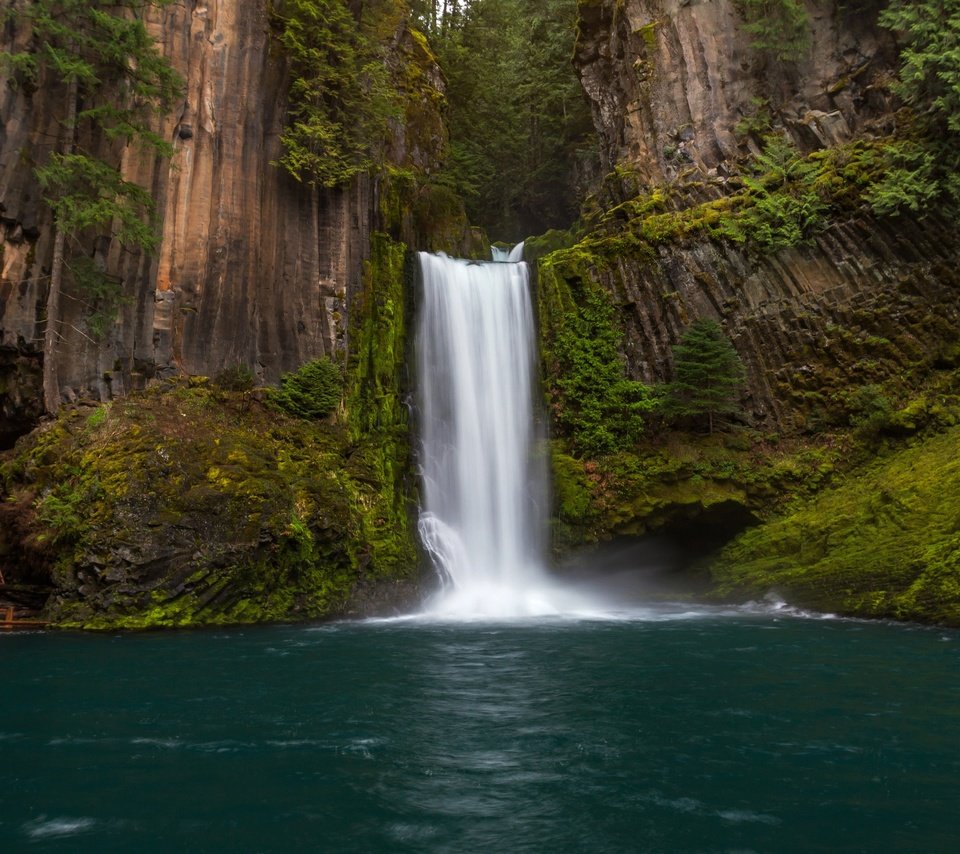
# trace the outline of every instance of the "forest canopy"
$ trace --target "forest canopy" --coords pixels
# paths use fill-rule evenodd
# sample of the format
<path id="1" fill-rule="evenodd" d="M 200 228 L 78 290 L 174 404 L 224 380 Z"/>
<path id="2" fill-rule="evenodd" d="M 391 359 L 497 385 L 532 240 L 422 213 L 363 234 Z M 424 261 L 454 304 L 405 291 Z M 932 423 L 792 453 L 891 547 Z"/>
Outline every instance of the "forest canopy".
<path id="1" fill-rule="evenodd" d="M 588 106 L 571 63 L 578 5 L 575 0 L 415 0 L 411 4 L 416 24 L 426 32 L 447 80 L 448 119 L 451 152 L 442 179 L 465 200 L 471 221 L 486 228 L 491 239 L 513 241 L 554 228 L 567 228 L 578 214 L 578 181 L 593 161 L 592 129 Z"/>

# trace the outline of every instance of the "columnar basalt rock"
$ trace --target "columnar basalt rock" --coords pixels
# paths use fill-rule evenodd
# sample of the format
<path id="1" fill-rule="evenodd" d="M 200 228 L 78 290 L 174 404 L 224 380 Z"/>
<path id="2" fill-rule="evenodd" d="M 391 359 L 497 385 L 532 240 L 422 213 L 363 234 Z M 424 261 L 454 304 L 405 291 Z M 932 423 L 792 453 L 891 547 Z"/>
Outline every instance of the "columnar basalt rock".
<path id="1" fill-rule="evenodd" d="M 359 284 L 377 212 L 378 184 L 364 177 L 345 187 L 326 190 L 303 186 L 273 164 L 281 154 L 279 137 L 285 118 L 286 66 L 270 34 L 268 3 L 191 0 L 150 12 L 149 29 L 186 83 L 183 105 L 175 114 L 162 117 L 158 130 L 176 149 L 170 161 L 138 155 L 134 150 L 97 150 L 120 165 L 124 177 L 151 189 L 163 221 L 161 245 L 155 258 L 128 252 L 116 245 L 101 245 L 96 250 L 110 271 L 123 279 L 117 323 L 96 341 L 85 326 L 85 307 L 74 293 L 64 300 L 60 373 L 63 395 L 107 399 L 140 387 L 153 376 L 176 373 L 212 375 L 225 368 L 244 364 L 268 382 L 309 359 L 345 348 L 347 313 Z M 0 293 L 0 395 L 11 432 L 22 431 L 36 412 L 15 403 L 38 395 L 36 385 L 23 389 L 12 366 L 23 358 L 39 364 L 44 319 L 40 316 L 50 264 L 53 226 L 32 175 L 32 166 L 43 158 L 62 121 L 55 90 L 29 91 L 0 80 L 0 229 L 3 245 Z M 398 122 L 392 143 L 394 160 L 419 168 L 435 159 L 442 144 L 442 121 L 430 114 L 413 133 Z M 394 49 L 409 59 L 418 46 L 398 11 Z M 0 38 L 3 48 L 24 41 L 29 35 L 10 24 Z M 421 112 L 437 111 L 442 92 L 416 99 Z M 426 69 L 417 79 L 422 86 L 442 86 L 441 76 Z M 415 61 L 432 64 L 431 56 L 416 54 Z"/>
<path id="2" fill-rule="evenodd" d="M 748 368 L 747 406 L 753 422 L 775 428 L 811 425 L 829 399 L 856 385 L 903 380 L 933 363 L 952 339 L 960 311 L 960 250 L 952 224 L 934 215 L 880 219 L 849 210 L 807 245 L 768 254 L 698 232 L 662 241 L 639 252 L 610 250 L 595 274 L 620 307 L 626 332 L 625 353 L 632 377 L 650 382 L 670 380 L 671 347 L 691 320 L 704 316 L 721 319 Z M 727 179 L 742 169 L 742 159 L 757 151 L 758 134 L 743 129 L 743 120 L 762 110 L 770 127 L 787 134 L 803 153 L 859 138 L 888 134 L 897 123 L 896 104 L 888 89 L 898 64 L 892 36 L 877 26 L 878 3 L 805 2 L 810 40 L 794 61 L 781 61 L 755 47 L 736 0 L 582 0 L 575 62 L 591 103 L 606 169 L 611 171 L 601 203 L 610 206 L 652 186 L 663 186 L 669 209 L 678 210 L 740 191 L 742 182 Z"/>
<path id="3" fill-rule="evenodd" d="M 620 304 L 626 332 L 625 350 L 632 375 L 650 383 L 670 380 L 671 349 L 689 323 L 700 316 L 721 320 L 747 367 L 747 409 L 753 423 L 774 428 L 808 427 L 829 410 L 832 398 L 858 386 L 881 382 L 909 383 L 938 360 L 951 341 L 960 322 L 960 252 L 951 223 L 931 217 L 921 223 L 906 217 L 886 222 L 866 218 L 835 225 L 820 235 L 812 246 L 763 256 L 709 240 L 659 247 L 651 260 L 623 260 L 599 274 L 601 282 Z"/>
<path id="4" fill-rule="evenodd" d="M 735 0 L 579 0 L 580 17 L 575 62 L 592 107 L 605 169 L 626 164 L 644 180 L 661 184 L 693 165 L 701 171 L 720 170 L 744 151 L 733 129 L 744 118 L 756 112 L 758 101 L 769 102 L 794 138 L 802 145 L 814 147 L 843 140 L 872 122 L 888 120 L 890 103 L 884 87 L 894 59 L 892 38 L 876 27 L 876 9 L 867 5 L 804 0 L 809 19 L 809 44 L 795 60 L 783 61 L 751 46 L 754 38 L 744 27 L 744 20 Z"/>

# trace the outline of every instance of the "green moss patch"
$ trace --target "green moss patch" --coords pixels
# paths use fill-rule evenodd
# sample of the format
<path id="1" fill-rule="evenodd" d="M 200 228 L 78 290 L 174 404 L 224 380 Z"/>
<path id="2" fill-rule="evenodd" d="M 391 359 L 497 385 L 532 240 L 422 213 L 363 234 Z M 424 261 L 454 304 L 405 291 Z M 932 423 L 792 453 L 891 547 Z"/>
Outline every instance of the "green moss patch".
<path id="1" fill-rule="evenodd" d="M 392 469 L 383 465 L 383 444 L 369 437 L 351 442 L 339 426 L 288 417 L 247 396 L 178 383 L 92 411 L 71 410 L 18 445 L 14 457 L 2 467 L 5 504 L 20 507 L 22 524 L 14 537 L 5 533 L 6 572 L 15 573 L 18 554 L 46 549 L 48 577 L 54 589 L 43 616 L 62 626 L 93 628 L 172 626 L 309 619 L 347 613 L 357 606 L 357 590 L 382 581 L 411 581 L 416 559 L 408 526 L 391 525 L 398 502 Z"/>
<path id="2" fill-rule="evenodd" d="M 960 428 L 954 428 L 901 449 L 888 451 L 862 470 L 847 475 L 840 484 L 802 503 L 786 516 L 744 533 L 724 550 L 713 571 L 719 595 L 741 598 L 776 591 L 793 604 L 850 615 L 904 619 L 960 625 L 960 457 Z"/>

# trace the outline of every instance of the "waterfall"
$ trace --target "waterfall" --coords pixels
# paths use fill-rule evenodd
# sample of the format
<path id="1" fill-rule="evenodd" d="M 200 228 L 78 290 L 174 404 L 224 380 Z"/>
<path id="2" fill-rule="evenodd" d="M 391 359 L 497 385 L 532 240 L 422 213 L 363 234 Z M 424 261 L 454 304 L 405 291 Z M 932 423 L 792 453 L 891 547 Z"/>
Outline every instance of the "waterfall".
<path id="1" fill-rule="evenodd" d="M 538 447 L 536 408 L 537 343 L 527 266 L 522 260 L 522 244 L 508 253 L 494 249 L 495 263 L 480 263 L 420 252 L 422 291 L 416 337 L 420 459 L 424 493 L 419 526 L 421 539 L 441 578 L 441 589 L 427 609 L 444 615 L 501 617 L 554 613 L 562 609 L 559 593 L 547 578 L 543 563 L 547 467 Z"/>

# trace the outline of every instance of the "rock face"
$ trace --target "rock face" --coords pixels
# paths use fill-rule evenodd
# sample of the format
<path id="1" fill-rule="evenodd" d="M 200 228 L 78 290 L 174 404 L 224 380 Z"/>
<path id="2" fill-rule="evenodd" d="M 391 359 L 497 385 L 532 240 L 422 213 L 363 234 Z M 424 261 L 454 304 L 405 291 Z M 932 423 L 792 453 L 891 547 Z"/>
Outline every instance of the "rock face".
<path id="1" fill-rule="evenodd" d="M 378 206 L 379 184 L 364 178 L 343 189 L 317 190 L 301 185 L 270 163 L 281 155 L 279 139 L 285 116 L 286 67 L 271 38 L 267 2 L 191 0 L 152 12 L 151 31 L 186 83 L 184 103 L 176 114 L 164 117 L 159 132 L 176 147 L 169 163 L 128 150 L 115 153 L 125 178 L 151 188 L 163 221 L 162 242 L 156 258 L 132 254 L 110 244 L 97 249 L 108 270 L 122 278 L 123 295 L 115 323 L 96 341 L 85 324 L 86 307 L 73 295 L 66 293 L 59 374 L 64 395 L 105 400 L 141 386 L 152 377 L 177 373 L 210 375 L 239 364 L 252 368 L 263 381 L 272 381 L 305 361 L 346 347 L 346 316 L 359 283 Z M 3 240 L 0 294 L 0 407 L 10 433 L 22 432 L 35 412 L 43 325 L 41 316 L 52 249 L 52 227 L 29 167 L 43 156 L 45 141 L 55 137 L 61 117 L 56 91 L 25 92 L 2 81 L 0 87 L 0 236 Z M 420 135 L 398 124 L 393 145 L 396 162 L 420 168 L 436 160 L 443 128 L 438 116 L 419 116 Z M 394 50 L 425 66 L 433 63 L 423 43 L 411 37 L 398 6 Z M 435 89 L 417 100 L 419 110 L 436 113 L 443 94 Z M 4 49 L 25 37 L 9 26 L 0 37 Z M 419 83 L 427 88 L 442 85 L 439 74 L 423 73 Z"/>
<path id="2" fill-rule="evenodd" d="M 620 306 L 626 333 L 625 353 L 632 376 L 650 382 L 670 380 L 671 348 L 691 320 L 705 316 L 721 320 L 748 368 L 747 409 L 754 423 L 774 428 L 812 426 L 845 390 L 864 384 L 899 382 L 930 367 L 951 344 L 960 314 L 960 249 L 953 224 L 932 214 L 919 221 L 906 216 L 878 220 L 864 213 L 848 211 L 805 247 L 765 254 L 696 233 L 651 245 L 637 253 L 609 251 L 594 273 Z M 890 36 L 876 26 L 878 3 L 805 2 L 809 23 L 809 44 L 794 61 L 781 62 L 755 47 L 735 0 L 581 0 L 576 62 L 591 103 L 606 168 L 623 180 L 609 182 L 615 206 L 645 184 L 664 186 L 675 210 L 737 192 L 737 161 L 756 150 L 757 136 L 734 128 L 760 111 L 804 152 L 892 130 L 896 108 L 887 87 L 896 70 L 896 50 Z"/>
<path id="3" fill-rule="evenodd" d="M 875 26 L 878 3 L 845 3 L 804 0 L 809 19 L 809 44 L 795 60 L 783 61 L 751 46 L 755 39 L 744 27 L 744 18 L 735 0 L 579 0 L 580 19 L 575 61 L 591 105 L 606 170 L 626 164 L 647 181 L 661 184 L 692 164 L 703 171 L 720 168 L 741 153 L 734 130 L 739 121 L 756 113 L 760 104 L 771 104 L 799 144 L 814 147 L 841 141 L 875 122 L 888 121 L 891 106 L 883 85 L 895 57 L 893 41 Z"/>
<path id="4" fill-rule="evenodd" d="M 621 262 L 600 278 L 621 304 L 626 332 L 626 353 L 633 376 L 650 383 L 670 380 L 671 348 L 691 321 L 702 316 L 720 319 L 748 369 L 747 411 L 754 423 L 774 428 L 810 427 L 837 406 L 837 396 L 855 387 L 878 383 L 907 383 L 939 360 L 954 340 L 960 317 L 960 253 L 952 224 L 931 217 L 921 223 L 905 218 L 884 222 L 866 219 L 835 225 L 819 236 L 813 246 L 760 257 L 730 246 L 706 241 L 658 248 L 655 261 L 635 264 Z"/>

